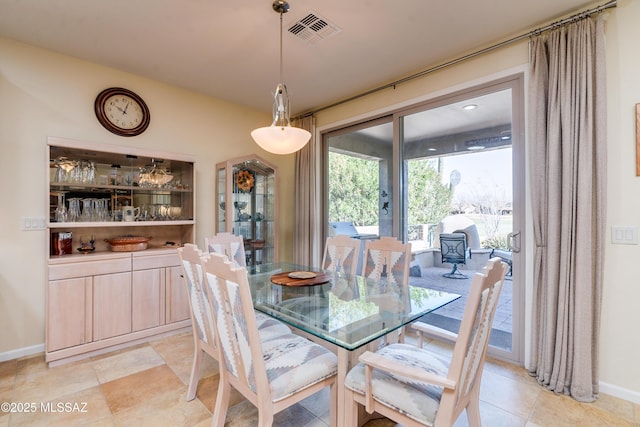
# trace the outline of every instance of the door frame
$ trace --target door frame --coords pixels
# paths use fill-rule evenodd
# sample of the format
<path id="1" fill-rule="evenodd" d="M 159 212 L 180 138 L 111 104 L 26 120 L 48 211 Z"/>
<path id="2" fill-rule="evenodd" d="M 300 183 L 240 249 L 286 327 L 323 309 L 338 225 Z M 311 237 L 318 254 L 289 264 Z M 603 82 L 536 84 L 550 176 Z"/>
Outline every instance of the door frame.
<path id="1" fill-rule="evenodd" d="M 524 70 L 517 70 L 511 74 L 443 94 L 432 98 L 400 107 L 392 108 L 388 111 L 366 118 L 318 129 L 322 141 L 321 146 L 322 186 L 320 194 L 324 212 L 321 242 L 327 237 L 328 211 L 328 179 L 327 172 L 328 138 L 337 134 L 350 132 L 371 126 L 376 122 L 386 122 L 391 114 L 393 125 L 393 181 L 395 189 L 392 202 L 393 232 L 396 237 L 403 238 L 406 218 L 400 212 L 401 200 L 405 199 L 401 173 L 403 161 L 401 153 L 402 117 L 413 113 L 459 101 L 472 97 L 511 88 L 512 100 L 512 114 L 513 230 L 517 235 L 516 246 L 520 247 L 520 252 L 513 252 L 513 274 L 511 279 L 513 287 L 512 314 L 512 352 L 489 346 L 488 355 L 520 364 L 524 363 L 526 329 L 525 331 L 526 293 L 526 260 L 532 258 L 527 255 L 527 251 L 532 249 L 527 240 L 527 226 L 530 222 L 526 202 L 528 192 L 526 172 L 525 105 L 525 88 L 526 76 Z"/>

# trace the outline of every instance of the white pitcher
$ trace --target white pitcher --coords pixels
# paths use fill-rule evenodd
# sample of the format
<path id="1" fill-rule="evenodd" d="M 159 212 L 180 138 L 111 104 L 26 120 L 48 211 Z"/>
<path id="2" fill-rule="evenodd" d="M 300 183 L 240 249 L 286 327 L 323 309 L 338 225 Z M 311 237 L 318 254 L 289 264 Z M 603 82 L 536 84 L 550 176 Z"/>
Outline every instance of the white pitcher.
<path id="1" fill-rule="evenodd" d="M 140 213 L 140 207 L 124 206 L 122 208 L 122 215 L 123 221 L 128 222 L 130 222 L 134 221 L 139 217 Z"/>

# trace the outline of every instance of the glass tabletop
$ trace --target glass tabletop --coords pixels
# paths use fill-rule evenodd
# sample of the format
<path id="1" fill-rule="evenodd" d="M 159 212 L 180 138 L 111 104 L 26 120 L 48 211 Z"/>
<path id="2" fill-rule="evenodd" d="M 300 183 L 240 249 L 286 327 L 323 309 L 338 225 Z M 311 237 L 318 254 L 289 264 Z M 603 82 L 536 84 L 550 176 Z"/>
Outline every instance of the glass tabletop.
<path id="1" fill-rule="evenodd" d="M 276 263 L 252 266 L 248 267 L 249 281 L 255 309 L 327 341 L 349 350 L 353 350 L 383 336 L 416 320 L 422 316 L 460 298 L 460 295 L 416 286 L 399 286 L 358 276 L 353 276 L 287 263 Z M 307 272 L 315 273 L 320 284 L 297 286 L 304 280 L 309 280 Z M 286 280 L 291 272 L 296 272 L 299 279 Z M 276 275 L 273 279 L 280 283 L 290 282 L 284 285 L 273 283 L 271 278 Z"/>

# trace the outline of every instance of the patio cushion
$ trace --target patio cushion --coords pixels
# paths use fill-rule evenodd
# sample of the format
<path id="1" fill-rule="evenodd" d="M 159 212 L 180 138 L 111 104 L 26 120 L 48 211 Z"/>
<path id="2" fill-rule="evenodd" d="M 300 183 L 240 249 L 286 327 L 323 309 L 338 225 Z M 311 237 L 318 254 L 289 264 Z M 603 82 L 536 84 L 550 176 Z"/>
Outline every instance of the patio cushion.
<path id="1" fill-rule="evenodd" d="M 376 369 L 372 370 L 372 393 L 375 400 L 406 415 L 415 420 L 426 425 L 433 425 L 442 394 L 444 388 L 430 384 L 413 380 Z M 392 359 L 396 359 L 409 366 L 416 367 L 435 374 L 446 377 L 449 369 L 449 361 L 438 357 L 427 351 L 410 344 L 391 344 L 381 349 L 376 353 Z M 345 386 L 350 389 L 361 394 L 365 393 L 365 369 L 363 363 L 359 363 L 346 375 Z"/>

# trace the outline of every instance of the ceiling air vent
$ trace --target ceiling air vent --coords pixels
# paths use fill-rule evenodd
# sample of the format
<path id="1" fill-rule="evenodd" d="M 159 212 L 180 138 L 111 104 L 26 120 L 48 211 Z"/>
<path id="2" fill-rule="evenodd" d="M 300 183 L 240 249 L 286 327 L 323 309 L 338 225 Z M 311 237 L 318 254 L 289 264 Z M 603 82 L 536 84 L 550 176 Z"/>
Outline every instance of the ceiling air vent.
<path id="1" fill-rule="evenodd" d="M 309 43 L 316 43 L 321 40 L 325 39 L 341 31 L 341 29 L 336 25 L 323 18 L 314 12 L 312 12 L 289 27 L 288 31 L 297 37 Z"/>

